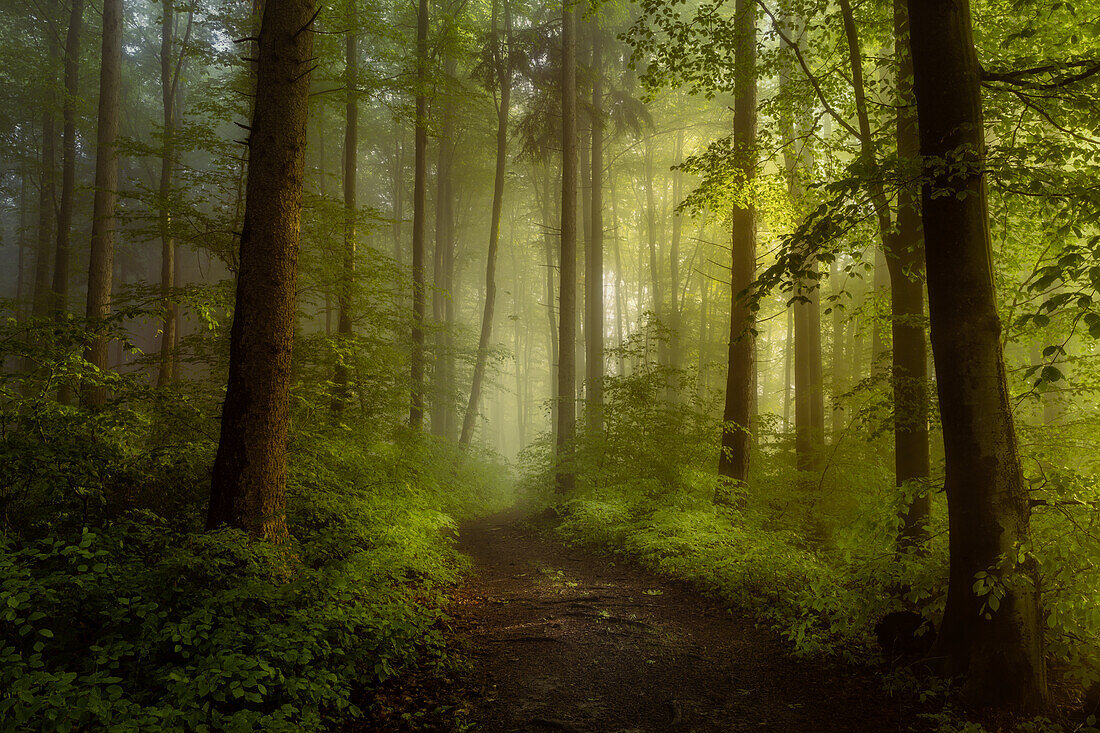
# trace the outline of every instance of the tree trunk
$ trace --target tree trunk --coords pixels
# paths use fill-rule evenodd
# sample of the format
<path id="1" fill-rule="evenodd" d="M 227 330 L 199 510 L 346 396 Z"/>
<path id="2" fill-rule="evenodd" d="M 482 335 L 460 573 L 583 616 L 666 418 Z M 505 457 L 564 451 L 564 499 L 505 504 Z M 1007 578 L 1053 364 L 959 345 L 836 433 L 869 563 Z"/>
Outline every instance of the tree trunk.
<path id="1" fill-rule="evenodd" d="M 161 240 L 161 295 L 164 312 L 161 330 L 161 347 L 159 357 L 157 385 L 163 387 L 172 381 L 175 368 L 174 348 L 177 340 L 178 309 L 170 295 L 176 279 L 176 248 L 171 229 L 171 199 L 174 168 L 174 140 L 176 125 L 177 91 L 180 67 L 172 65 L 175 29 L 175 23 L 172 0 L 162 0 L 162 27 L 160 60 L 163 122 L 163 134 L 159 191 L 159 224 Z M 180 48 L 180 65 L 186 49 Z"/>
<path id="2" fill-rule="evenodd" d="M 682 233 L 682 217 L 676 209 L 682 196 L 682 174 L 678 167 L 672 174 L 672 230 L 669 255 L 670 271 L 668 314 L 668 327 L 670 332 L 669 349 L 669 366 L 674 370 L 682 369 L 680 329 L 681 325 L 680 274 L 680 249 Z M 683 148 L 683 130 L 679 129 L 676 134 L 674 158 L 677 165 L 681 163 Z M 679 400 L 679 390 L 675 389 L 670 396 L 673 400 Z"/>
<path id="3" fill-rule="evenodd" d="M 585 261 L 586 267 L 585 326 L 586 348 L 586 426 L 593 435 L 601 435 L 603 430 L 603 384 L 605 368 L 604 351 L 604 340 L 603 205 L 603 150 L 604 138 L 602 44 L 598 18 L 595 14 L 590 22 L 592 46 L 592 89 L 590 231 Z"/>
<path id="4" fill-rule="evenodd" d="M 85 359 L 98 370 L 107 370 L 108 341 L 101 321 L 109 315 L 112 289 L 115 207 L 118 177 L 118 153 L 115 147 L 119 129 L 123 12 L 122 0 L 104 0 L 96 155 L 95 188 L 89 266 L 86 315 L 95 331 L 85 349 Z M 102 385 L 87 385 L 82 390 L 81 401 L 88 406 L 102 406 L 106 400 L 106 387 Z"/>
<path id="5" fill-rule="evenodd" d="M 429 15 L 428 0 L 419 0 L 418 11 L 417 32 L 415 141 L 412 261 L 413 279 L 413 308 L 412 347 L 410 363 L 411 383 L 410 426 L 415 430 L 420 430 L 423 422 L 424 398 L 424 362 L 425 274 L 424 261 L 426 206 L 427 160 L 427 125 L 428 37 Z"/>
<path id="6" fill-rule="evenodd" d="M 985 179 L 985 144 L 980 85 L 981 69 L 973 44 L 969 0 L 911 0 L 908 4 L 921 155 L 926 162 L 922 209 L 926 248 L 931 335 L 944 437 L 950 538 L 950 575 L 946 605 L 937 645 L 949 675 L 966 675 L 964 691 L 972 704 L 1008 708 L 1027 713 L 1039 711 L 1048 700 L 1037 570 L 1033 560 L 1024 560 L 1021 548 L 1029 548 L 1029 503 L 1022 477 L 1001 346 L 1001 324 L 997 314 Z M 994 586 L 994 593 L 977 594 L 977 587 Z M 951 160 L 951 166 L 936 166 L 942 160 Z"/>
<path id="7" fill-rule="evenodd" d="M 576 22 L 573 2 L 563 0 L 562 37 L 562 177 L 559 314 L 558 406 L 556 447 L 557 451 L 556 491 L 560 494 L 571 493 L 575 485 L 575 471 L 572 458 L 576 416 L 575 407 L 575 359 L 577 204 L 577 180 L 578 156 L 576 68 Z"/>
<path id="8" fill-rule="evenodd" d="M 551 176 L 548 164 L 544 169 L 544 181 L 542 203 L 545 255 L 546 287 L 546 310 L 549 329 L 548 334 L 549 373 L 551 418 L 551 428 L 556 446 L 558 401 L 557 396 L 559 353 L 557 335 L 557 323 L 554 310 L 554 252 L 553 219 L 551 212 Z"/>
<path id="9" fill-rule="evenodd" d="M 452 168 L 454 153 L 455 122 L 450 90 L 447 88 L 435 103 L 440 109 L 440 128 L 436 176 L 435 242 L 433 257 L 433 278 L 432 307 L 435 335 L 434 371 L 432 385 L 431 432 L 438 436 L 447 436 L 449 422 L 453 422 L 455 388 L 452 379 L 450 340 L 452 324 L 448 316 L 448 303 L 453 302 L 454 294 L 449 291 L 451 252 L 454 245 L 454 189 Z M 452 27 L 450 19 L 445 17 L 443 30 L 444 77 L 448 86 L 455 81 L 457 62 L 450 50 Z"/>
<path id="10" fill-rule="evenodd" d="M 50 308 L 56 313 L 63 313 L 67 309 L 70 271 L 70 239 L 75 193 L 77 99 L 79 82 L 80 34 L 82 28 L 83 0 L 72 0 L 64 55 L 64 88 L 62 146 L 62 181 L 60 202 L 57 211 L 57 226 Z"/>
<path id="11" fill-rule="evenodd" d="M 831 411 L 832 419 L 831 430 L 834 443 L 838 440 L 845 425 L 844 411 L 841 407 L 840 396 L 846 392 L 848 387 L 848 363 L 845 358 L 846 330 L 843 311 L 838 297 L 832 308 L 832 352 L 831 356 L 832 398 Z M 830 267 L 830 280 L 834 295 L 842 292 L 841 273 L 835 259 Z"/>
<path id="12" fill-rule="evenodd" d="M 732 212 L 731 307 L 728 365 L 719 468 L 720 479 L 742 485 L 747 478 L 751 443 L 750 423 L 755 401 L 753 372 L 755 368 L 755 317 L 747 297 L 755 279 L 756 261 L 755 209 L 750 201 L 743 206 L 735 205 Z M 749 0 L 737 0 L 735 12 L 737 40 L 736 57 L 739 81 L 734 106 L 734 147 L 741 178 L 749 188 L 756 175 L 756 39 L 755 4 Z M 723 487 L 715 497 L 718 502 L 728 502 L 730 498 Z"/>
<path id="13" fill-rule="evenodd" d="M 40 317 L 48 314 L 56 301 L 51 288 L 51 242 L 55 220 L 56 174 L 56 147 L 55 116 L 56 98 L 54 73 L 60 54 L 56 31 L 52 23 L 56 1 L 50 7 L 50 24 L 46 27 L 47 63 L 44 78 L 42 133 L 42 150 L 34 282 L 33 314 Z"/>
<path id="14" fill-rule="evenodd" d="M 930 473 L 928 382 L 924 304 L 924 241 L 918 188 L 910 185 L 899 189 L 895 233 L 886 239 L 887 246 L 886 257 L 891 279 L 892 348 L 892 374 L 895 420 L 895 469 L 897 486 L 902 487 L 911 482 L 927 483 Z M 904 0 L 894 0 L 895 53 L 898 65 L 898 113 L 896 123 L 896 144 L 899 161 L 915 163 L 919 160 L 920 146 L 911 83 L 913 68 L 909 51 L 908 18 Z M 903 548 L 918 547 L 925 541 L 931 501 L 927 486 L 923 486 L 921 493 L 912 499 L 904 511 L 899 546 Z"/>
<path id="15" fill-rule="evenodd" d="M 359 77 L 357 0 L 348 0 L 348 23 L 345 54 L 345 132 L 343 156 L 344 235 L 337 295 L 337 338 L 340 348 L 337 354 L 333 380 L 334 392 L 332 405 L 334 412 L 341 413 L 349 402 L 349 368 L 347 362 L 353 334 L 352 297 L 355 273 L 357 201 L 358 123 L 358 91 Z"/>
<path id="16" fill-rule="evenodd" d="M 478 413 L 478 406 L 493 327 L 496 292 L 495 277 L 507 159 L 507 134 L 510 110 L 511 80 L 511 17 L 508 0 L 502 0 L 505 21 L 505 42 L 502 50 L 497 35 L 497 1 L 492 5 L 491 38 L 496 75 L 500 88 L 500 96 L 497 102 L 497 143 L 494 188 L 486 269 L 486 293 L 477 353 L 468 405 L 464 416 L 459 443 L 463 447 L 470 446 Z"/>
<path id="17" fill-rule="evenodd" d="M 875 317 L 872 352 L 872 374 L 882 370 L 881 353 L 884 349 L 877 313 L 883 307 L 880 274 L 889 274 L 888 288 L 891 294 L 892 382 L 895 418 L 895 467 L 896 485 L 927 479 L 929 472 L 929 455 L 926 398 L 926 362 L 923 322 L 923 286 L 919 276 L 923 269 L 922 234 L 919 220 L 920 214 L 911 188 L 903 188 L 899 193 L 896 229 L 890 217 L 889 207 L 880 179 L 872 177 L 870 187 L 879 225 L 882 255 L 876 254 Z M 861 151 L 868 173 L 872 175 L 877 164 L 867 106 L 857 29 L 849 0 L 839 0 L 848 44 L 861 142 Z M 895 43 L 899 60 L 898 82 L 899 98 L 905 101 L 911 97 L 908 80 L 913 70 L 907 49 L 904 10 L 898 11 L 901 0 L 895 0 Z M 916 124 L 911 111 L 902 103 L 896 125 L 896 142 L 900 158 L 913 160 L 919 155 Z M 928 498 L 922 497 L 910 503 L 905 512 L 900 544 L 904 546 L 919 542 L 928 513 Z"/>
<path id="18" fill-rule="evenodd" d="M 256 94 L 249 141 L 249 166 L 230 350 L 230 371 L 222 415 L 219 444 L 214 466 L 207 528 L 225 525 L 243 529 L 255 536 L 278 541 L 286 537 L 286 442 L 289 419 L 289 392 L 294 331 L 296 274 L 299 244 L 310 67 L 312 63 L 314 6 L 310 0 L 266 0 L 259 34 Z"/>

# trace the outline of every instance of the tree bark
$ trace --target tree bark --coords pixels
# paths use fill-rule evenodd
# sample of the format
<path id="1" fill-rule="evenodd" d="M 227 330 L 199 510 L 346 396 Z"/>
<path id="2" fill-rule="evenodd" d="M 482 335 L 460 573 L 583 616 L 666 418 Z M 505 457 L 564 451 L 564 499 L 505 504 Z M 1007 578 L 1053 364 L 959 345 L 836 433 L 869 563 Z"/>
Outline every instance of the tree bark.
<path id="1" fill-rule="evenodd" d="M 508 0 L 500 0 L 503 4 L 505 28 L 505 43 L 502 51 L 497 34 L 497 1 L 492 6 L 491 34 L 492 52 L 500 93 L 497 103 L 497 142 L 494 187 L 486 268 L 486 292 L 483 315 L 469 401 L 464 416 L 459 443 L 464 448 L 471 444 L 478 413 L 478 407 L 492 332 L 496 294 L 496 261 L 499 242 L 507 158 L 507 133 L 509 120 L 512 70 L 511 65 L 511 17 Z"/>
<path id="2" fill-rule="evenodd" d="M 286 442 L 289 419 L 289 392 L 295 317 L 295 291 L 300 230 L 309 84 L 312 60 L 314 7 L 311 0 L 266 0 L 259 34 L 256 94 L 249 141 L 249 166 L 234 315 L 231 334 L 229 378 L 222 415 L 219 444 L 214 466 L 207 528 L 228 525 L 276 542 L 286 537 Z"/>
<path id="3" fill-rule="evenodd" d="M 56 313 L 62 313 L 67 309 L 70 271 L 70 239 L 75 193 L 77 98 L 79 88 L 80 33 L 82 28 L 83 0 L 72 0 L 65 47 L 62 149 L 62 177 L 61 196 L 57 211 L 57 227 L 54 257 L 54 267 L 50 309 Z"/>
<path id="4" fill-rule="evenodd" d="M 191 26 L 190 17 L 177 64 L 172 64 L 175 30 L 175 20 L 171 0 L 162 0 L 162 29 L 160 63 L 163 118 L 163 134 L 159 191 L 159 223 L 162 249 L 161 256 L 161 295 L 164 314 L 162 323 L 157 385 L 163 387 L 172 381 L 177 370 L 175 352 L 178 335 L 178 308 L 170 296 L 176 281 L 176 247 L 171 228 L 171 199 L 174 173 L 174 140 L 177 123 L 178 89 L 179 75 Z"/>
<path id="5" fill-rule="evenodd" d="M 410 363 L 411 383 L 410 427 L 420 431 L 423 421 L 424 399 L 424 367 L 425 273 L 424 262 L 426 207 L 427 161 L 427 112 L 429 0 L 419 0 L 418 9 L 416 52 L 416 104 L 412 259 L 413 281 L 413 308 L 412 347 Z"/>
<path id="6" fill-rule="evenodd" d="M 750 200 L 735 205 L 732 213 L 731 304 L 728 363 L 719 466 L 719 477 L 727 483 L 744 484 L 748 473 L 751 443 L 750 422 L 755 404 L 754 384 L 755 356 L 755 317 L 747 296 L 755 279 L 756 263 L 755 210 Z M 756 39 L 755 4 L 749 0 L 736 0 L 736 15 L 738 87 L 734 105 L 734 145 L 738 168 L 746 189 L 750 188 L 756 176 Z M 726 487 L 720 487 L 715 501 L 728 502 Z"/>
<path id="7" fill-rule="evenodd" d="M 344 233 L 340 272 L 337 294 L 337 338 L 341 348 L 337 355 L 333 380 L 334 384 L 333 409 L 336 413 L 342 412 L 350 400 L 349 387 L 349 368 L 347 362 L 353 331 L 352 296 L 355 273 L 357 201 L 358 123 L 358 91 L 359 77 L 357 0 L 348 0 L 348 25 L 345 54 L 345 134 L 343 156 Z"/>
<path id="8" fill-rule="evenodd" d="M 895 420 L 895 470 L 897 487 L 916 482 L 927 484 L 930 474 L 928 382 L 924 304 L 924 232 L 922 228 L 919 189 L 913 185 L 905 185 L 898 192 L 895 235 L 886 238 L 886 258 L 891 280 L 892 374 Z M 899 103 L 896 124 L 896 149 L 900 161 L 914 163 L 919 160 L 920 146 L 911 79 L 913 72 L 912 60 L 909 50 L 908 17 L 904 0 L 894 0 L 895 53 L 898 65 L 897 86 Z M 899 545 L 902 549 L 920 547 L 926 538 L 931 505 L 928 487 L 924 486 L 922 491 L 911 499 L 904 510 Z"/>
<path id="9" fill-rule="evenodd" d="M 42 153 L 39 192 L 38 215 L 33 300 L 33 314 L 40 317 L 49 314 L 53 300 L 51 287 L 51 241 L 54 230 L 55 218 L 56 176 L 55 88 L 55 70 L 60 53 L 56 30 L 53 24 L 53 12 L 56 8 L 56 0 L 50 6 L 49 23 L 46 28 L 47 66 L 44 76 L 42 131 Z"/>
<path id="10" fill-rule="evenodd" d="M 590 231 L 585 261 L 586 268 L 585 325 L 586 351 L 586 427 L 595 436 L 603 433 L 603 384 L 605 368 L 604 349 L 604 320 L 603 226 L 603 155 L 604 133 L 602 46 L 598 16 L 594 15 L 590 22 L 592 49 L 592 98 L 591 150 Z"/>
<path id="11" fill-rule="evenodd" d="M 571 493 L 575 485 L 575 471 L 573 460 L 576 415 L 575 360 L 577 205 L 577 180 L 578 156 L 576 66 L 576 22 L 573 2 L 563 0 L 562 37 L 562 173 L 559 314 L 558 404 L 556 445 L 557 453 L 556 489 L 559 494 Z"/>
<path id="12" fill-rule="evenodd" d="M 1043 709 L 1048 698 L 1043 649 L 1043 623 L 1035 563 L 1023 555 L 1030 541 L 1028 495 L 1023 482 L 1007 386 L 996 303 L 985 178 L 985 145 L 980 83 L 981 68 L 974 48 L 969 0 L 911 0 L 908 4 L 921 153 L 925 162 L 922 213 L 926 247 L 931 335 L 944 437 L 950 538 L 950 574 L 947 599 L 936 651 L 945 659 L 947 675 L 966 675 L 964 691 L 972 705 L 1008 708 L 1027 713 Z M 993 605 L 994 594 L 977 594 L 977 587 L 993 583 L 996 592 L 1005 594 Z"/>
<path id="13" fill-rule="evenodd" d="M 119 130 L 123 13 L 123 0 L 104 0 L 96 155 L 95 186 L 88 279 L 86 315 L 94 331 L 85 349 L 84 360 L 99 370 L 107 370 L 108 341 L 101 321 L 109 315 L 111 302 L 115 216 L 118 176 L 118 153 L 115 147 Z M 106 386 L 92 384 L 82 388 L 81 401 L 87 406 L 102 406 L 106 401 Z"/>

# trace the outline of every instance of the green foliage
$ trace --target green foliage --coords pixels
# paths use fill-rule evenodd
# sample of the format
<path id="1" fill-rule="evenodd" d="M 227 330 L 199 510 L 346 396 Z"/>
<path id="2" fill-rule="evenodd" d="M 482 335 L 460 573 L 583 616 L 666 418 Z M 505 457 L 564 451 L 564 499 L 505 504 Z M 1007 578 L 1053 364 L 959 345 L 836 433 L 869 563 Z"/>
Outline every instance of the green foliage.
<path id="1" fill-rule="evenodd" d="M 10 321 L 0 338 L 13 358 L 27 359 L 34 350 L 39 368 L 0 380 L 0 655 L 0 730 L 315 731 L 361 713 L 373 687 L 416 666 L 446 670 L 456 663 L 445 647 L 445 592 L 466 566 L 452 544 L 457 518 L 504 503 L 504 473 L 490 456 L 466 455 L 440 440 L 382 430 L 366 414 L 349 411 L 340 423 L 318 418 L 308 390 L 301 390 L 291 442 L 288 520 L 291 538 L 279 545 L 257 542 L 236 531 L 201 532 L 217 433 L 217 398 L 200 382 L 158 391 L 145 387 L 142 376 L 113 378 L 114 402 L 96 411 L 54 401 L 58 364 L 73 364 L 65 378 L 78 382 L 94 377 L 58 334 L 55 324 Z M 77 345 L 87 332 L 74 324 L 72 338 Z M 44 332 L 52 339 L 48 348 L 36 345 Z"/>

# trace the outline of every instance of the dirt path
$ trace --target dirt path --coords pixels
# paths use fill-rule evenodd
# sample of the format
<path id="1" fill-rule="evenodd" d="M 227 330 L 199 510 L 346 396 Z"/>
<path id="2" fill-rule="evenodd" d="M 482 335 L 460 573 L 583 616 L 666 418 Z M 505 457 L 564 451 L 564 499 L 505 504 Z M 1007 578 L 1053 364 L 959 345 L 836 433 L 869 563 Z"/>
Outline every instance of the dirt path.
<path id="1" fill-rule="evenodd" d="M 639 733 L 653 731 L 858 731 L 863 732 L 908 730 L 911 724 L 868 673 L 803 664 L 788 659 L 779 640 L 687 589 L 609 560 L 560 545 L 530 530 L 515 513 L 494 516 L 463 527 L 459 546 L 474 559 L 476 574 L 458 595 L 453 611 L 459 626 L 471 639 L 475 666 L 470 684 L 475 708 L 475 731 L 501 732 Z"/>

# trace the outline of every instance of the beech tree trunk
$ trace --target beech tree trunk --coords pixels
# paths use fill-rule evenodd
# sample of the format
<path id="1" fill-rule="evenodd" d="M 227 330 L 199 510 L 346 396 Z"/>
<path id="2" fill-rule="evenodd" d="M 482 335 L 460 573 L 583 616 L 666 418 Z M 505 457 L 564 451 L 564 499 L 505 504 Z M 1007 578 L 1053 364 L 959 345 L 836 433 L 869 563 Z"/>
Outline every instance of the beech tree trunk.
<path id="1" fill-rule="evenodd" d="M 575 360 L 577 206 L 577 180 L 578 156 L 576 66 L 576 22 L 573 2 L 563 0 L 562 37 L 562 173 L 560 257 L 558 399 L 556 449 L 557 454 L 556 489 L 559 494 L 571 493 L 575 485 L 575 471 L 572 459 L 574 447 L 576 412 L 575 404 L 576 386 Z"/>
<path id="2" fill-rule="evenodd" d="M 456 83 L 457 60 L 450 51 L 453 28 L 451 20 L 446 18 L 442 29 L 444 58 L 443 63 L 444 77 L 448 86 L 434 105 L 439 108 L 440 127 L 436 176 L 435 237 L 433 259 L 433 277 L 432 308 L 435 333 L 434 370 L 432 383 L 431 431 L 434 435 L 450 437 L 455 420 L 454 409 L 455 390 L 453 374 L 452 326 L 455 294 L 451 290 L 453 279 L 453 257 L 455 226 L 455 193 L 453 173 L 453 164 L 455 152 L 455 114 L 449 86 Z"/>
<path id="3" fill-rule="evenodd" d="M 500 94 L 497 104 L 497 142 L 494 187 L 486 268 L 486 293 L 477 353 L 468 405 L 464 417 L 459 442 L 462 447 L 470 446 L 478 413 L 478 407 L 492 332 L 496 294 L 496 266 L 507 159 L 507 137 L 510 109 L 511 81 L 511 17 L 508 0 L 502 0 L 505 26 L 505 40 L 503 50 L 497 36 L 497 2 L 492 3 L 491 34 L 492 52 Z"/>
<path id="4" fill-rule="evenodd" d="M 207 528 L 225 525 L 241 528 L 258 537 L 279 541 L 286 537 L 286 442 L 289 419 L 289 392 L 295 317 L 295 292 L 300 229 L 310 70 L 312 62 L 314 6 L 311 0 L 266 0 L 259 34 L 256 93 L 249 143 L 249 167 L 230 350 L 229 378 L 222 414 L 219 444 L 214 466 Z"/>
<path id="5" fill-rule="evenodd" d="M 1001 345 L 1001 323 L 997 314 L 985 178 L 985 144 L 980 85 L 981 69 L 974 47 L 969 0 L 910 0 L 908 5 L 921 154 L 926 162 L 922 209 L 926 248 L 931 335 L 944 437 L 950 538 L 950 574 L 947 599 L 936 651 L 945 661 L 947 675 L 966 675 L 964 691 L 972 704 L 1032 712 L 1043 708 L 1048 698 L 1038 580 L 1035 562 L 1022 556 L 1030 541 L 1028 495 L 1022 477 Z M 975 591 L 993 584 L 993 594 Z M 951 160 L 948 168 L 936 163 Z"/>
<path id="6" fill-rule="evenodd" d="M 88 280 L 86 315 L 95 331 L 85 349 L 85 360 L 99 370 L 107 370 L 108 342 L 102 326 L 96 323 L 109 315 L 112 289 L 115 207 L 118 177 L 118 154 L 115 146 L 119 128 L 123 9 L 122 0 L 104 0 L 96 158 L 95 186 Z M 106 401 L 106 386 L 92 384 L 82 388 L 81 401 L 87 406 L 102 406 Z"/>
<path id="7" fill-rule="evenodd" d="M 902 549 L 921 546 L 926 538 L 926 527 L 931 507 L 931 499 L 926 486 L 930 473 L 928 382 L 924 304 L 924 277 L 925 266 L 924 239 L 918 188 L 911 185 L 899 189 L 894 235 L 886 238 L 886 258 L 891 280 L 892 376 L 895 418 L 895 470 L 897 487 L 903 487 L 914 482 L 924 485 L 919 493 L 910 500 L 904 510 L 899 545 Z M 896 147 L 899 160 L 914 163 L 919 160 L 920 146 L 911 80 L 913 69 L 909 46 L 908 17 L 904 0 L 894 0 L 895 53 L 898 64 L 898 113 L 896 123 Z"/>
<path id="8" fill-rule="evenodd" d="M 62 180 L 60 201 L 57 210 L 57 226 L 54 256 L 54 267 L 50 307 L 56 314 L 65 311 L 68 303 L 70 270 L 70 241 L 75 195 L 77 100 L 79 81 L 80 33 L 82 28 L 83 0 L 72 0 L 64 56 L 64 84 L 62 150 Z"/>
<path id="9" fill-rule="evenodd" d="M 750 421 L 755 404 L 754 384 L 755 356 L 755 317 L 747 296 L 755 279 L 756 263 L 755 211 L 751 201 L 734 206 L 732 215 L 731 304 L 728 363 L 718 476 L 726 483 L 743 484 L 747 478 L 751 445 Z M 734 105 L 734 144 L 738 167 L 746 187 L 750 186 L 756 175 L 756 41 L 755 4 L 750 0 L 737 0 L 735 12 L 737 40 L 736 61 L 739 83 Z M 715 501 L 728 502 L 726 487 L 720 487 Z"/>
<path id="10" fill-rule="evenodd" d="M 353 333 L 352 296 L 355 271 L 357 202 L 358 122 L 358 91 L 359 77 L 357 0 L 348 0 L 348 27 L 346 39 L 345 70 L 345 134 L 343 156 L 343 190 L 345 218 L 341 268 L 337 292 L 337 337 L 342 349 L 337 355 L 333 381 L 334 385 L 333 408 L 336 413 L 342 412 L 349 401 L 349 370 L 347 359 Z"/>
<path id="11" fill-rule="evenodd" d="M 174 140 L 177 123 L 178 89 L 179 76 L 191 25 L 190 17 L 177 64 L 172 64 L 175 30 L 175 19 L 171 0 L 162 0 L 162 29 L 160 62 L 163 117 L 163 134 L 159 191 L 159 223 L 162 247 L 161 258 L 161 293 L 164 315 L 162 323 L 157 385 L 162 387 L 173 381 L 177 368 L 175 349 L 178 338 L 178 308 L 171 298 L 171 291 L 175 286 L 177 278 L 176 246 L 171 230 L 171 212 L 169 204 L 174 176 Z"/>
<path id="12" fill-rule="evenodd" d="M 601 435 L 603 430 L 603 384 L 605 368 L 604 351 L 604 328 L 603 237 L 603 149 L 604 139 L 602 45 L 598 17 L 594 15 L 590 22 L 592 49 L 592 98 L 591 152 L 590 231 L 585 261 L 586 269 L 585 323 L 586 355 L 586 427 L 594 435 Z"/>
<path id="13" fill-rule="evenodd" d="M 417 52 L 415 142 L 412 261 L 413 279 L 413 308 L 412 347 L 410 363 L 411 383 L 410 426 L 415 430 L 420 430 L 423 422 L 424 398 L 424 367 L 425 273 L 424 262 L 426 207 L 427 163 L 427 122 L 428 42 L 429 11 L 428 0 L 419 0 L 416 45 Z"/>
<path id="14" fill-rule="evenodd" d="M 50 311 L 52 302 L 57 302 L 51 295 L 51 241 L 55 225 L 56 169 L 56 150 L 55 113 L 56 102 L 55 83 L 55 70 L 60 54 L 56 31 L 52 24 L 56 1 L 50 7 L 50 24 L 46 27 L 47 65 L 44 75 L 42 131 L 41 147 L 42 152 L 39 188 L 38 216 L 33 298 L 33 313 L 37 316 L 46 316 Z"/>

